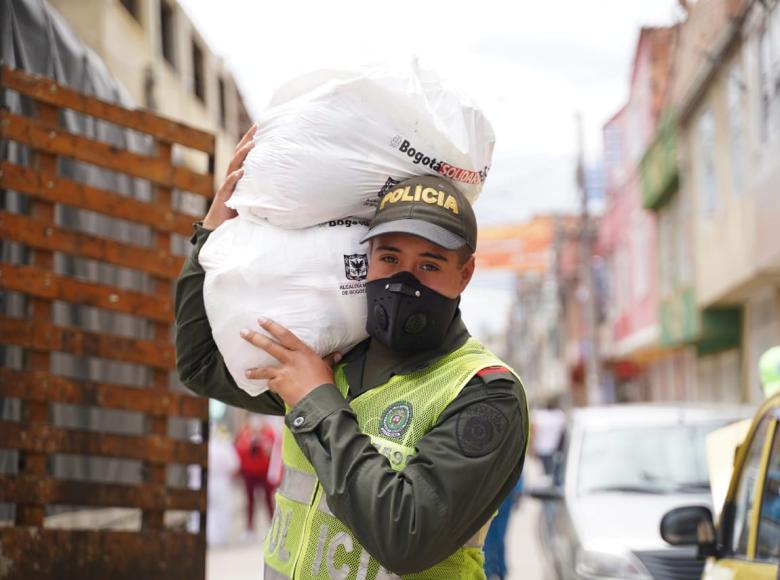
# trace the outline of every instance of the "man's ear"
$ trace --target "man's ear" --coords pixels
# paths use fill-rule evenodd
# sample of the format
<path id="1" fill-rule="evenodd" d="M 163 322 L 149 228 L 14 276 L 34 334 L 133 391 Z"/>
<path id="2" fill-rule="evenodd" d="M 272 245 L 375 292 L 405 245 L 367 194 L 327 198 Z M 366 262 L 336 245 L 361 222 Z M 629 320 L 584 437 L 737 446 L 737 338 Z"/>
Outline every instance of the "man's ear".
<path id="1" fill-rule="evenodd" d="M 475 255 L 472 254 L 467 260 L 460 270 L 460 294 L 464 291 L 467 286 L 472 278 L 475 270 Z"/>

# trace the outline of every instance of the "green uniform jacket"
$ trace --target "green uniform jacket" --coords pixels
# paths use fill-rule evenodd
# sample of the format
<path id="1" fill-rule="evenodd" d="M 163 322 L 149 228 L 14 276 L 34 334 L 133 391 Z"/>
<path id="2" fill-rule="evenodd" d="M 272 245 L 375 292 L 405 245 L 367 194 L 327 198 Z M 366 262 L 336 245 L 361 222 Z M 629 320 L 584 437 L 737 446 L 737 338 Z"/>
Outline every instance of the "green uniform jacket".
<path id="1" fill-rule="evenodd" d="M 333 384 L 321 384 L 287 414 L 286 423 L 323 485 L 331 512 L 350 528 L 361 543 L 383 566 L 399 574 L 413 573 L 433 566 L 468 541 L 490 518 L 514 486 L 523 468 L 529 421 L 524 390 L 512 373 L 498 367 L 476 375 L 440 416 L 435 426 L 419 441 L 417 451 L 403 471 L 395 472 L 362 432 L 349 405 Z M 252 397 L 236 386 L 213 340 L 203 301 L 204 272 L 198 262 L 198 253 L 210 232 L 196 225 L 193 254 L 186 261 L 176 287 L 176 333 L 177 369 L 182 382 L 195 393 L 259 413 L 285 415 L 283 401 L 271 391 Z M 344 356 L 346 378 L 350 386 L 349 399 L 388 380 L 390 376 L 424 369 L 437 359 L 464 344 L 470 336 L 458 313 L 441 348 L 413 354 L 363 384 L 364 365 L 370 338 Z"/>

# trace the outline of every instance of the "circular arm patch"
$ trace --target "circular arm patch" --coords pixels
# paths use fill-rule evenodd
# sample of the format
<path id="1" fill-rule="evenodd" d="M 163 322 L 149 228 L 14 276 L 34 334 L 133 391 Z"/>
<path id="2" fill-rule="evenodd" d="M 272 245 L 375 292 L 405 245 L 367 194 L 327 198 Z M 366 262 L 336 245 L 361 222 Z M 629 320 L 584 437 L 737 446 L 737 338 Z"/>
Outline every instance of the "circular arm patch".
<path id="1" fill-rule="evenodd" d="M 483 456 L 495 450 L 503 440 L 507 431 L 508 421 L 504 414 L 497 408 L 487 403 L 477 403 L 467 408 L 458 416 L 456 428 L 458 444 L 463 454 L 468 457 L 476 457 Z"/>

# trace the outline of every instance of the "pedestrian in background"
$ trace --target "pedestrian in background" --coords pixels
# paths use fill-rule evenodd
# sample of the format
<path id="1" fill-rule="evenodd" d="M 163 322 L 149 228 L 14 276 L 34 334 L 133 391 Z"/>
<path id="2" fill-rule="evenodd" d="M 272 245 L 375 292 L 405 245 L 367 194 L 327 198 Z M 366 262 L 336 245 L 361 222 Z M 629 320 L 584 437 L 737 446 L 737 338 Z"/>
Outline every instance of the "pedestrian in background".
<path id="1" fill-rule="evenodd" d="M 240 474 L 243 481 L 246 497 L 246 532 L 248 536 L 254 534 L 255 499 L 258 489 L 262 490 L 264 497 L 264 502 L 269 520 L 273 514 L 273 499 L 274 487 L 269 480 L 269 467 L 277 435 L 272 425 L 262 417 L 257 415 L 251 415 L 238 431 L 235 441 L 235 446 L 240 462 Z"/>
<path id="2" fill-rule="evenodd" d="M 513 490 L 504 500 L 498 510 L 497 514 L 491 523 L 484 545 L 485 565 L 485 573 L 488 580 L 505 580 L 508 571 L 505 556 L 506 552 L 505 547 L 506 534 L 510 517 L 513 511 L 519 507 L 524 487 L 524 477 L 522 473 Z"/>
<path id="3" fill-rule="evenodd" d="M 541 462 L 546 475 L 551 475 L 554 467 L 553 458 L 560 448 L 562 442 L 566 424 L 566 418 L 565 414 L 558 404 L 557 399 L 549 399 L 544 408 L 536 409 L 532 412 L 532 428 L 531 445 L 533 453 Z"/>

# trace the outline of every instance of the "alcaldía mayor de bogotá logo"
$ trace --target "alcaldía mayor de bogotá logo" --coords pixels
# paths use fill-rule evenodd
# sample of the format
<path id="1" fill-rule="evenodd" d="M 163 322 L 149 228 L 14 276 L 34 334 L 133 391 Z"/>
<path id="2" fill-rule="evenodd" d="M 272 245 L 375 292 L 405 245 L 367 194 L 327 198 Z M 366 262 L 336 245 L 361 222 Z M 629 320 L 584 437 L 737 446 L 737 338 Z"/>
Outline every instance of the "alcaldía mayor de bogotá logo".
<path id="1" fill-rule="evenodd" d="M 368 261 L 367 254 L 352 254 L 350 255 L 344 255 L 345 273 L 347 279 L 358 281 L 367 279 L 367 273 Z"/>

